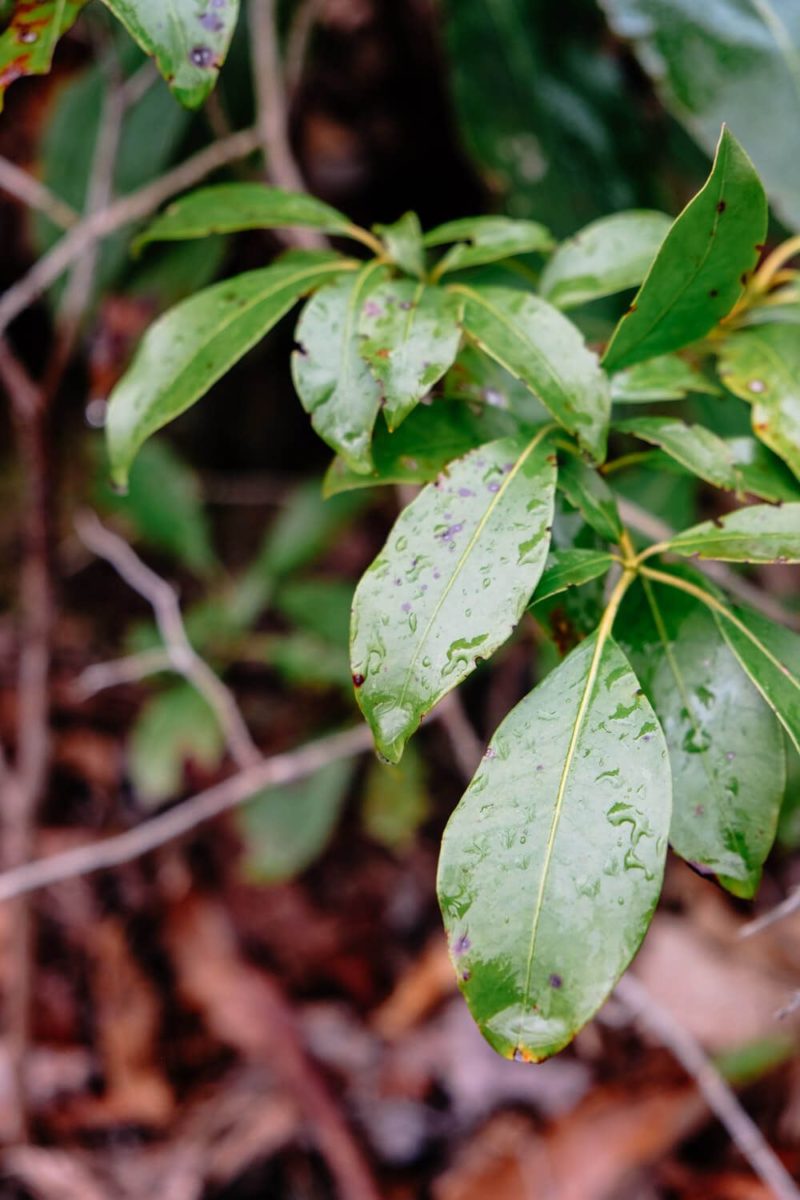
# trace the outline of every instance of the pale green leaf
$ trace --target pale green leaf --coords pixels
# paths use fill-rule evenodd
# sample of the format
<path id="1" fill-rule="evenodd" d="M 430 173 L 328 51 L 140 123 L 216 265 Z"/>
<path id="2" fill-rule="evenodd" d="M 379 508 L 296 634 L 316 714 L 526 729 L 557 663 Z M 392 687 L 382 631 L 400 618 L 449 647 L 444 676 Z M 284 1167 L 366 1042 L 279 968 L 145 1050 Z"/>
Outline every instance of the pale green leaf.
<path id="1" fill-rule="evenodd" d="M 591 223 L 559 246 L 542 273 L 539 290 L 542 296 L 561 309 L 566 309 L 637 286 L 642 282 L 672 223 L 668 215 L 648 210 L 634 210 L 614 214 Z"/>
<path id="2" fill-rule="evenodd" d="M 752 425 L 756 436 L 782 458 L 800 479 L 800 335 L 793 325 L 771 324 L 731 334 L 723 341 L 719 362 L 720 375 L 727 387 L 752 405 Z"/>
<path id="3" fill-rule="evenodd" d="M 736 562 L 800 562 L 800 503 L 788 503 L 781 506 L 756 505 L 739 509 L 716 520 L 702 523 L 680 533 L 667 542 L 668 550 L 682 555 Z"/>

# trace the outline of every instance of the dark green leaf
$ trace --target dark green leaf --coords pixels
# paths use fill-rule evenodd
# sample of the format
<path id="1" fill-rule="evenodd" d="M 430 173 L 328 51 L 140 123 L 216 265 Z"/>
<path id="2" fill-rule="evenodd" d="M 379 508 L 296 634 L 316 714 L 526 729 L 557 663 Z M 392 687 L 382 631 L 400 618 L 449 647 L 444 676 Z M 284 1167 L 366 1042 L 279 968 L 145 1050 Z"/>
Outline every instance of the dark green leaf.
<path id="1" fill-rule="evenodd" d="M 800 481 L 783 462 L 755 438 L 747 437 L 727 439 L 733 457 L 744 483 L 744 491 L 769 502 L 794 501 L 800 500 Z"/>
<path id="2" fill-rule="evenodd" d="M 106 429 L 113 480 L 124 487 L 135 453 L 150 435 L 186 410 L 281 319 L 306 292 L 343 269 L 343 260 L 333 255 L 310 252 L 260 270 L 251 271 L 207 288 L 162 315 L 146 332 L 131 365 L 110 396 Z"/>
<path id="3" fill-rule="evenodd" d="M 796 328 L 790 325 L 771 324 L 732 334 L 725 339 L 721 349 L 719 366 L 721 378 L 729 389 L 752 405 L 752 425 L 757 436 L 787 463 L 800 479 L 800 337 Z"/>
<path id="4" fill-rule="evenodd" d="M 296 390 L 319 436 L 341 456 L 352 471 L 367 475 L 373 468 L 371 449 L 372 431 L 381 401 L 381 387 L 360 354 L 359 326 L 370 291 L 376 287 L 385 273 L 385 268 L 373 260 L 355 274 L 320 289 L 305 306 L 294 333 L 299 349 L 292 354 L 292 374 Z"/>
<path id="5" fill-rule="evenodd" d="M 275 598 L 275 608 L 285 617 L 295 625 L 334 645 L 345 646 L 348 637 L 354 586 L 350 581 L 331 578 L 288 579 L 282 584 Z"/>
<path id="6" fill-rule="evenodd" d="M 54 49 L 59 38 L 71 27 L 87 0 L 15 0 L 7 27 L 0 34 L 0 111 L 2 111 L 5 89 L 20 77 L 45 74 L 50 70 Z"/>
<path id="7" fill-rule="evenodd" d="M 102 0 L 123 24 L 145 53 L 155 58 L 159 70 L 180 102 L 190 108 L 198 107 L 213 89 L 219 70 L 226 56 L 238 14 L 238 0 L 228 0 L 222 5 L 213 0 L 119 0 Z"/>
<path id="8" fill-rule="evenodd" d="M 381 239 L 386 247 L 390 259 L 409 275 L 423 277 L 425 270 L 425 259 L 421 227 L 416 213 L 408 212 L 392 225 L 374 225 L 374 231 Z"/>
<path id="9" fill-rule="evenodd" d="M 546 442 L 546 429 L 532 437 L 507 438 L 482 446 L 453 464 L 434 484 L 428 485 L 397 519 L 385 547 L 359 582 L 354 601 L 351 640 L 351 663 L 358 701 L 374 733 L 378 749 L 389 761 L 398 762 L 409 737 L 429 710 L 474 670 L 478 659 L 486 659 L 506 640 L 523 611 L 544 567 L 550 537 L 556 472 L 554 455 Z"/>
<path id="10" fill-rule="evenodd" d="M 767 210 L 763 189 L 749 159 L 728 130 L 722 131 L 712 171 L 703 188 L 676 219 L 629 311 L 617 325 L 603 360 L 605 368 L 613 371 L 681 347 L 705 335 L 732 308 L 742 292 L 747 275 L 756 264 L 766 232 Z"/>
<path id="11" fill-rule="evenodd" d="M 551 233 L 538 222 L 511 219 L 500 216 L 479 216 L 451 221 L 434 229 L 424 236 L 424 246 L 433 247 L 452 242 L 460 243 L 453 246 L 435 267 L 437 277 L 449 272 L 478 266 L 526 253 L 550 250 L 554 244 Z"/>
<path id="12" fill-rule="evenodd" d="M 497 362 L 483 353 L 474 343 L 466 342 L 462 346 L 453 365 L 445 378 L 442 389 L 445 396 L 468 400 L 473 404 L 486 405 L 512 414 L 524 423 L 533 426 L 546 422 L 549 418 L 548 411 L 532 393 L 528 387 Z"/>
<path id="13" fill-rule="evenodd" d="M 513 375 L 523 381 L 559 422 L 580 441 L 582 446 L 599 462 L 604 459 L 610 401 L 607 379 L 575 326 L 547 302 L 531 294 L 504 288 L 475 289 L 458 284 L 453 290 L 465 298 L 464 323 L 466 332 L 488 354 Z"/>
<path id="14" fill-rule="evenodd" d="M 677 418 L 663 417 L 639 417 L 615 423 L 615 429 L 632 434 L 642 440 L 658 446 L 692 473 L 717 487 L 743 494 L 746 489 L 743 477 L 735 463 L 732 449 L 729 443 L 701 425 L 691 425 Z"/>
<path id="15" fill-rule="evenodd" d="M 309 227 L 328 233 L 346 236 L 353 227 L 347 217 L 328 205 L 307 194 L 295 193 L 253 182 L 249 183 L 221 183 L 196 190 L 171 203 L 135 241 L 136 250 L 151 242 L 204 238 L 213 233 L 228 233 L 259 228 Z"/>
<path id="16" fill-rule="evenodd" d="M 363 823 L 368 835 L 391 850 L 402 851 L 412 842 L 419 827 L 426 818 L 430 808 L 430 799 L 425 785 L 422 763 L 412 744 L 407 748 L 401 764 L 389 765 L 374 761 L 371 765 L 364 789 L 363 806 Z"/>
<path id="17" fill-rule="evenodd" d="M 440 856 L 438 890 L 452 957 L 461 987 L 478 1026 L 492 1046 L 506 1056 L 537 1062 L 563 1048 L 600 1007 L 637 950 L 651 918 L 660 891 L 671 811 L 671 786 L 666 744 L 657 720 L 627 660 L 613 641 L 592 634 L 510 713 L 494 736 L 484 761 L 446 827 Z"/>
<path id="18" fill-rule="evenodd" d="M 571 588 L 580 586 L 607 573 L 615 560 L 608 552 L 600 550 L 574 548 L 553 551 L 548 557 L 544 571 L 534 593 L 534 602 L 542 601 Z"/>
<path id="19" fill-rule="evenodd" d="M 788 503 L 781 506 L 757 505 L 740 509 L 724 516 L 718 520 L 705 522 L 682 532 L 671 539 L 668 544 L 669 550 L 682 555 L 738 562 L 800 562 L 800 503 Z"/>
<path id="20" fill-rule="evenodd" d="M 718 625 L 730 648 L 785 728 L 796 749 L 800 753 L 800 636 L 750 610 L 733 608 L 722 612 L 715 610 Z"/>
<path id="21" fill-rule="evenodd" d="M 586 522 L 606 541 L 617 543 L 623 530 L 613 493 L 600 475 L 594 470 L 572 456 L 567 456 L 559 469 L 558 486 L 569 501 L 581 514 Z"/>
<path id="22" fill-rule="evenodd" d="M 720 390 L 717 384 L 687 362 L 675 355 L 665 355 L 648 360 L 616 373 L 610 378 L 612 403 L 638 404 L 682 399 L 693 393 L 717 394 Z"/>
<path id="23" fill-rule="evenodd" d="M 384 415 L 389 429 L 394 430 L 443 375 L 454 361 L 461 338 L 460 315 L 462 306 L 458 299 L 447 292 L 409 279 L 399 279 L 382 284 L 372 292 L 363 308 L 359 324 L 360 353 L 382 386 Z"/>
<path id="24" fill-rule="evenodd" d="M 620 625 L 632 664 L 660 720 L 670 752 L 674 799 L 669 841 L 677 853 L 691 863 L 715 873 L 737 895 L 752 897 L 759 883 L 762 867 L 774 839 L 785 781 L 784 738 L 775 717 L 747 677 L 721 635 L 709 610 L 697 599 L 645 582 L 645 595 L 637 594 L 638 605 L 624 608 Z"/>
<path id="25" fill-rule="evenodd" d="M 795 228 L 800 227 L 800 163 L 795 133 L 800 124 L 800 11 L 795 0 L 717 0 L 700 4 L 689 0 L 601 0 L 618 36 L 631 39 L 644 69 L 653 76 L 666 105 L 708 152 L 712 152 L 721 122 L 730 121 L 758 169 L 781 217 Z"/>
<path id="26" fill-rule="evenodd" d="M 645 277 L 671 225 L 671 219 L 663 213 L 645 210 L 636 210 L 617 214 L 597 220 L 560 245 L 544 269 L 540 283 L 540 293 L 558 308 L 567 309 L 639 285 Z"/>
<path id="27" fill-rule="evenodd" d="M 354 765 L 352 760 L 343 759 L 329 764 L 313 775 L 296 783 L 270 789 L 256 796 L 243 807 L 240 818 L 246 853 L 244 869 L 249 880 L 261 883 L 276 883 L 292 878 L 307 868 L 323 852 L 338 821 L 353 774 Z"/>

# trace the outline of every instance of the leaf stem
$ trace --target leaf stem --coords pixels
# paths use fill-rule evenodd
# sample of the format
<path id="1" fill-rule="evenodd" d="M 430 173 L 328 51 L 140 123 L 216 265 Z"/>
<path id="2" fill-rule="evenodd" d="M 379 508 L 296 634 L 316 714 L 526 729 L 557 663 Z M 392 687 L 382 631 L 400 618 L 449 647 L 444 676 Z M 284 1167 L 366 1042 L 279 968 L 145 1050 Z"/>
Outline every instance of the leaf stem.
<path id="1" fill-rule="evenodd" d="M 386 260 L 386 251 L 381 241 L 367 230 L 355 224 L 350 224 L 344 232 L 351 239 L 359 242 L 368 248 L 379 258 Z"/>

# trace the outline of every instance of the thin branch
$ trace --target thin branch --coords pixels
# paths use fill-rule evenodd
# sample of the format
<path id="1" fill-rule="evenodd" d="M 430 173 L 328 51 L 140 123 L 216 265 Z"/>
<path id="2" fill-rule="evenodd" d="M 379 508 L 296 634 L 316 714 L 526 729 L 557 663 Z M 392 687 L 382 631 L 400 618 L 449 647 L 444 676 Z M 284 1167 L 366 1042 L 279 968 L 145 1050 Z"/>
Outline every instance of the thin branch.
<path id="1" fill-rule="evenodd" d="M 324 9 L 324 0 L 301 0 L 289 28 L 286 41 L 285 62 L 285 87 L 289 98 L 295 93 L 300 83 L 308 52 L 308 48 L 312 32 Z"/>
<path id="2" fill-rule="evenodd" d="M 0 189 L 8 193 L 28 207 L 40 212 L 55 224 L 63 229 L 69 229 L 79 221 L 80 216 L 76 211 L 41 182 L 7 158 L 0 156 Z"/>
<path id="3" fill-rule="evenodd" d="M 638 979 L 628 972 L 618 984 L 614 993 L 641 1027 L 669 1049 L 693 1080 L 710 1109 L 727 1131 L 740 1152 L 750 1165 L 755 1173 L 778 1200 L 800 1200 L 800 1191 L 756 1124 L 742 1106 L 731 1088 L 713 1065 L 691 1033 L 666 1010 L 658 1004 Z"/>
<path id="4" fill-rule="evenodd" d="M 785 610 L 774 598 L 722 563 L 694 560 L 693 566 L 732 594 L 773 620 L 794 628 L 800 628 L 800 617 Z M 664 521 L 631 501 L 618 496 L 618 507 L 622 521 L 633 529 L 656 542 L 669 541 L 677 532 Z"/>
<path id="5" fill-rule="evenodd" d="M 791 892 L 784 900 L 768 912 L 744 925 L 739 931 L 739 936 L 744 939 L 759 934 L 764 930 L 776 923 L 786 919 L 800 911 L 800 886 Z"/>
<path id="6" fill-rule="evenodd" d="M 175 807 L 123 833 L 93 844 L 79 847 L 32 862 L 0 874 L 0 903 L 68 879 L 86 875 L 129 862 L 167 843 L 190 833 L 202 824 L 235 807 L 264 789 L 292 783 L 305 778 L 333 762 L 362 753 L 372 746 L 371 732 L 365 724 L 312 742 L 299 749 L 264 759 Z"/>
<path id="7" fill-rule="evenodd" d="M 148 59 L 131 75 L 122 83 L 122 95 L 124 108 L 126 112 L 137 104 L 155 83 L 159 78 L 159 73 L 153 61 Z"/>
<path id="8" fill-rule="evenodd" d="M 484 752 L 484 747 L 477 735 L 467 714 L 460 696 L 457 692 L 453 692 L 442 701 L 437 711 L 441 723 L 449 740 L 457 768 L 466 780 L 470 779 L 477 769 Z"/>
<path id="9" fill-rule="evenodd" d="M 201 693 L 215 713 L 234 761 L 242 769 L 261 761 L 261 755 L 254 743 L 231 692 L 194 649 L 187 636 L 177 596 L 172 587 L 141 560 L 124 540 L 103 525 L 93 513 L 83 512 L 76 519 L 76 529 L 80 538 L 89 549 L 110 563 L 124 580 L 151 604 L 167 655 L 174 670 L 184 676 Z"/>
<path id="10" fill-rule="evenodd" d="M 16 283 L 6 291 L 0 300 L 0 336 L 17 316 L 40 296 L 75 262 L 94 244 L 125 226 L 148 217 L 162 204 L 176 194 L 193 186 L 209 174 L 232 162 L 245 157 L 259 147 L 259 136 L 255 130 L 243 130 L 205 148 L 159 178 L 113 203 L 103 210 L 80 221 Z"/>
<path id="11" fill-rule="evenodd" d="M 74 691 L 81 699 L 86 700 L 104 690 L 130 683 L 135 683 L 155 674 L 172 669 L 172 664 L 168 651 L 163 648 L 156 648 L 104 663 L 93 664 L 80 673 L 73 685 Z"/>

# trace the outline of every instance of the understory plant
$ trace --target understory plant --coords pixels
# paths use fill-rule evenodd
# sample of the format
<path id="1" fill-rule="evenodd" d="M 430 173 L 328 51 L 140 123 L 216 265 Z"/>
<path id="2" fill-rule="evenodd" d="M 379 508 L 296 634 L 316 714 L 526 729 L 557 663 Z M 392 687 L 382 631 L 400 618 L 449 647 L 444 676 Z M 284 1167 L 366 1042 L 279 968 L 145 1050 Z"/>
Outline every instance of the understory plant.
<path id="1" fill-rule="evenodd" d="M 113 480 L 124 489 L 132 462 L 147 438 L 185 410 L 302 300 L 291 365 L 296 391 L 317 432 L 335 453 L 324 484 L 328 495 L 383 484 L 420 485 L 355 591 L 350 642 L 352 685 L 381 757 L 396 764 L 425 715 L 503 645 L 528 611 L 544 625 L 557 602 L 568 617 L 578 589 L 586 590 L 561 660 L 502 721 L 444 834 L 437 883 L 458 984 L 483 1035 L 505 1056 L 538 1061 L 564 1048 L 603 1003 L 640 945 L 660 895 L 667 846 L 738 897 L 753 897 L 774 837 L 785 784 L 786 738 L 800 750 L 800 637 L 755 610 L 735 604 L 695 560 L 737 564 L 800 562 L 800 296 L 789 241 L 766 256 L 767 204 L 759 177 L 737 140 L 723 128 L 708 181 L 676 219 L 641 209 L 599 219 L 559 245 L 540 223 L 488 215 L 456 220 L 424 233 L 414 213 L 369 231 L 312 197 L 246 182 L 203 187 L 171 204 L 140 237 L 136 247 L 250 229 L 303 227 L 356 250 L 290 250 L 273 263 L 200 290 L 155 321 L 109 401 L 106 431 Z M 623 520 L 625 471 L 632 466 L 708 484 L 711 519 L 646 544 Z M 636 287 L 634 299 L 600 346 L 586 342 L 592 303 Z M 669 402 L 701 396 L 707 424 L 669 415 Z M 748 408 L 753 433 L 726 437 L 731 411 Z"/>

